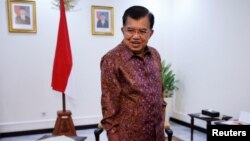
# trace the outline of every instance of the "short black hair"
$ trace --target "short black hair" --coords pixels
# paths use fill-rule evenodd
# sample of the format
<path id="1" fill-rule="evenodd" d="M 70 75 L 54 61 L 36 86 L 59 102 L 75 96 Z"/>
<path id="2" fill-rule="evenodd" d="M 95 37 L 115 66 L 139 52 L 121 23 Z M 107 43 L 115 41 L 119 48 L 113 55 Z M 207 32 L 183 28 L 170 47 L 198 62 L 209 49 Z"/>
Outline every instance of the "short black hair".
<path id="1" fill-rule="evenodd" d="M 129 7 L 124 13 L 123 18 L 122 16 L 123 20 L 123 26 L 125 26 L 127 18 L 127 17 L 131 17 L 133 19 L 137 20 L 143 17 L 148 16 L 150 23 L 150 27 L 152 30 L 154 23 L 154 15 L 146 8 L 142 6 L 131 6 L 133 7 Z"/>

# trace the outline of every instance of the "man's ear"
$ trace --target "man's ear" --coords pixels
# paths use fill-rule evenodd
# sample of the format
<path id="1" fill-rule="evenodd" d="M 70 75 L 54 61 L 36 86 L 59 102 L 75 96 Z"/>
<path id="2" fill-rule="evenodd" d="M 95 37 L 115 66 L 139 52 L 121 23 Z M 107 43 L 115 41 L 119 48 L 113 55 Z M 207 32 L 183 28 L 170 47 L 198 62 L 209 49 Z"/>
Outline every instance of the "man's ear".
<path id="1" fill-rule="evenodd" d="M 124 35 L 123 27 L 121 27 L 121 30 Z"/>
<path id="2" fill-rule="evenodd" d="M 150 37 L 153 35 L 154 31 L 152 28 L 150 35 Z"/>

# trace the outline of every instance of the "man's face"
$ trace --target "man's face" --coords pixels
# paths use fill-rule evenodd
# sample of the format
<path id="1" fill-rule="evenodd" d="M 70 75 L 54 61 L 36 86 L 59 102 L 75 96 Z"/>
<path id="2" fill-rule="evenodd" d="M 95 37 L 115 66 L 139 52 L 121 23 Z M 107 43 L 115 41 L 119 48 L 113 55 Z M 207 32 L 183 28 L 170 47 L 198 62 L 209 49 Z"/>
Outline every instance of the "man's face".
<path id="1" fill-rule="evenodd" d="M 144 50 L 147 45 L 148 41 L 152 35 L 153 34 L 153 30 L 150 29 L 150 23 L 147 15 L 144 17 L 137 20 L 133 19 L 130 17 L 127 18 L 125 25 L 122 29 L 122 30 L 124 37 L 123 41 L 128 47 L 131 51 L 137 54 L 141 54 Z"/>
<path id="2" fill-rule="evenodd" d="M 103 15 L 101 15 L 101 20 L 104 21 L 105 20 L 105 16 Z"/>
<path id="3" fill-rule="evenodd" d="M 26 13 L 24 9 L 20 9 L 19 13 L 21 16 L 25 16 Z"/>

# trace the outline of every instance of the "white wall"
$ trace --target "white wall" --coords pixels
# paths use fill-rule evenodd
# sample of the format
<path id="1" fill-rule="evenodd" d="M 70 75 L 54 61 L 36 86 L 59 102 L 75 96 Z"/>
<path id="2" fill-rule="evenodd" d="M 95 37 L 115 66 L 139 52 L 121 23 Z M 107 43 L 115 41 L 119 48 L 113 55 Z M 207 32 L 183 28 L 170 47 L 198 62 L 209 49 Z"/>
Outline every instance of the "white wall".
<path id="1" fill-rule="evenodd" d="M 0 92 L 0 132 L 8 132 L 50 128 L 54 126 L 57 111 L 62 109 L 61 104 L 61 95 L 51 89 L 51 75 L 57 36 L 59 17 L 59 11 L 51 5 L 52 0 L 36 0 L 37 34 L 13 33 L 8 33 L 7 6 L 7 0 L 0 0 L 0 8 L 0 24 Z M 150 1 L 140 0 L 129 1 L 117 0 L 113 1 L 99 0 L 80 0 L 76 8 L 72 11 L 67 13 L 68 26 L 74 63 L 73 69 L 74 73 L 72 81 L 74 84 L 72 87 L 74 99 L 67 99 L 67 108 L 73 113 L 72 117 L 74 121 L 75 125 L 82 125 L 95 124 L 99 122 L 101 118 L 100 95 L 101 97 L 100 82 L 100 70 L 99 65 L 101 57 L 109 50 L 121 42 L 122 36 L 120 29 L 122 25 L 122 17 L 124 10 L 130 6 L 137 4 L 146 6 L 153 11 L 156 17 L 155 32 L 149 44 L 156 47 L 161 53 L 164 59 L 167 41 L 165 38 L 165 22 L 159 17 L 169 17 L 169 12 L 165 9 L 168 1 L 160 0 L 154 0 L 153 5 Z M 113 36 L 95 36 L 91 34 L 91 5 L 97 5 L 110 6 L 114 7 L 115 31 Z"/>
<path id="2" fill-rule="evenodd" d="M 240 111 L 243 110 L 250 112 L 250 105 L 249 101 L 250 97 L 250 55 L 250 44 L 249 40 L 250 36 L 250 17 L 249 0 L 173 0 L 173 17 L 172 44 L 174 49 L 173 62 L 177 76 L 180 81 L 179 85 L 180 89 L 177 93 L 174 102 L 173 116 L 181 120 L 189 122 L 190 120 L 187 114 L 201 111 L 201 109 L 210 108 L 217 110 L 224 114 L 233 116 L 234 118 L 238 118 Z M 198 122 L 197 124 L 204 127 L 204 122 Z"/>
<path id="3" fill-rule="evenodd" d="M 172 64 L 177 76 L 180 81 L 179 86 L 180 90 L 176 94 L 172 103 L 173 110 L 170 115 L 181 120 L 189 122 L 188 113 L 198 112 L 205 108 L 211 108 L 219 111 L 224 114 L 231 115 L 236 118 L 241 110 L 245 110 L 250 112 L 249 96 L 250 87 L 248 81 L 250 78 L 250 51 L 248 39 L 250 36 L 250 31 L 249 27 L 250 23 L 249 9 L 250 1 L 246 0 L 145 0 L 126 1 L 122 0 L 109 1 L 102 0 L 80 0 L 75 10 L 67 13 L 68 25 L 74 62 L 74 76 L 72 80 L 74 84 L 73 88 L 76 99 L 67 101 L 68 107 L 72 112 L 75 125 L 85 125 L 98 123 L 101 118 L 100 99 L 101 92 L 100 87 L 100 74 L 99 63 L 102 55 L 119 43 L 122 39 L 122 35 L 120 31 L 122 24 L 121 18 L 124 11 L 127 7 L 137 4 L 147 6 L 156 16 L 155 32 L 149 44 L 156 47 L 160 52 L 163 59 Z M 0 20 L 0 128 L 0 132 L 22 131 L 26 130 L 50 128 L 54 126 L 56 115 L 56 111 L 61 110 L 61 95 L 51 89 L 50 85 L 52 68 L 56 43 L 59 15 L 59 11 L 52 7 L 51 0 L 37 0 L 37 20 L 38 30 L 36 34 L 13 33 L 9 33 L 8 29 L 6 0 L 0 0 L 0 18 L 5 20 Z M 91 35 L 91 5 L 105 5 L 114 7 L 115 31 L 114 36 L 95 36 Z M 197 125 L 204 126 L 204 123 L 198 121 Z"/>

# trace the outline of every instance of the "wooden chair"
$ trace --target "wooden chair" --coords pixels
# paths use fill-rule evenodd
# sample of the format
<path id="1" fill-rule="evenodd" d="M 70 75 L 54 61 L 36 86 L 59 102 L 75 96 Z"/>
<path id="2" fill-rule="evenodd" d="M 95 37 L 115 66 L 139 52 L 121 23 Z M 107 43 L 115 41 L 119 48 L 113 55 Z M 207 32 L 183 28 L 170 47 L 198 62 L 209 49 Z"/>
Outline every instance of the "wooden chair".
<path id="1" fill-rule="evenodd" d="M 170 128 L 170 124 L 169 123 L 165 121 L 164 125 L 164 129 L 166 133 L 168 136 L 168 141 L 172 141 L 172 137 L 173 133 L 172 129 Z M 95 141 L 99 141 L 100 137 L 100 134 L 103 132 L 104 128 L 103 130 L 102 126 L 100 122 L 98 125 L 98 128 L 94 130 L 95 137 Z"/>

